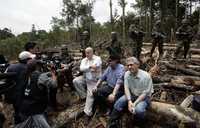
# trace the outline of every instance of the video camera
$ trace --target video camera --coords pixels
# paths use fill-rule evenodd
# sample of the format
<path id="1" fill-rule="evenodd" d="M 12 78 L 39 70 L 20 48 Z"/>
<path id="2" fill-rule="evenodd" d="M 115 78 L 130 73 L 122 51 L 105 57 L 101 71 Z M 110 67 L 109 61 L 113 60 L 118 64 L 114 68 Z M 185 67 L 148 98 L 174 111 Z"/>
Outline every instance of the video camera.
<path id="1" fill-rule="evenodd" d="M 8 61 L 6 59 L 3 55 L 0 55 L 0 73 L 4 73 L 7 68 L 9 65 Z"/>
<path id="2" fill-rule="evenodd" d="M 42 56 L 41 54 L 41 59 L 39 60 L 41 64 L 42 72 L 47 72 L 53 70 L 58 71 L 56 70 L 62 69 L 61 62 L 62 62 L 61 57 L 57 55 L 52 57 L 48 57 L 47 55 L 43 54 Z"/>

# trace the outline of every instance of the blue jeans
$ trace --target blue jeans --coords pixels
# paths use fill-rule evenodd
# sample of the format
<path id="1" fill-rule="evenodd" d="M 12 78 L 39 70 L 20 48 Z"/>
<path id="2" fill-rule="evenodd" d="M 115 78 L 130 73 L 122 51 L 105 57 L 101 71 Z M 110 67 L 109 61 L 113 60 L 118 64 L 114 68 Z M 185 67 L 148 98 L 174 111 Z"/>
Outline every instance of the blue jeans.
<path id="1" fill-rule="evenodd" d="M 151 98 L 147 97 L 145 99 L 137 104 L 135 108 L 136 116 L 137 117 L 141 119 L 143 119 L 145 115 L 146 109 L 150 104 L 150 99 Z M 116 110 L 120 112 L 125 109 L 128 105 L 128 101 L 125 95 L 124 95 L 121 97 L 115 102 L 114 107 Z M 135 101 L 137 98 L 138 97 L 132 96 L 131 99 L 133 101 Z"/>

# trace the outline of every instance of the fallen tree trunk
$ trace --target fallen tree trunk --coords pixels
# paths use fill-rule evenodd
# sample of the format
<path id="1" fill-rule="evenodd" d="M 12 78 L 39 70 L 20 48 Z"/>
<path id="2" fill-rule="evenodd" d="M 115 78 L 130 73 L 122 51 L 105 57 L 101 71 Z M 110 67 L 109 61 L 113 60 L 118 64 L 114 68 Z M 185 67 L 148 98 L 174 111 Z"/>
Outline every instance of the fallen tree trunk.
<path id="1" fill-rule="evenodd" d="M 165 77 L 155 76 L 157 77 L 152 77 L 153 81 L 153 83 L 161 83 L 170 82 L 171 81 L 171 77 Z"/>
<path id="2" fill-rule="evenodd" d="M 80 105 L 73 106 L 72 108 L 68 109 L 65 111 L 59 113 L 56 117 L 52 117 L 50 118 L 52 126 L 50 127 L 55 128 L 59 128 L 74 120 L 78 119 L 81 115 L 83 115 L 84 104 L 80 104 Z M 74 109 L 75 108 L 77 109 Z"/>
<path id="3" fill-rule="evenodd" d="M 200 118 L 200 114 L 197 112 L 191 109 L 181 108 L 183 107 L 173 105 L 171 104 L 164 103 L 158 102 L 152 102 L 152 103 L 150 107 L 150 111 L 161 116 L 166 117 L 169 119 L 173 119 L 173 121 L 177 122 L 177 123 L 179 127 L 184 125 L 185 127 L 186 128 L 187 125 L 187 128 L 194 128 L 194 126 L 199 127 L 200 125 L 199 126 Z M 196 118 L 190 115 L 192 113 L 196 115 Z"/>
<path id="4" fill-rule="evenodd" d="M 191 79 L 195 81 L 200 81 L 200 77 L 194 76 L 172 76 L 172 75 L 168 77 L 175 79 L 180 79 L 178 78 L 183 79 Z"/>
<path id="5" fill-rule="evenodd" d="M 200 59 L 195 59 L 191 58 L 193 59 L 189 59 L 189 62 L 194 65 L 200 65 Z M 175 60 L 185 62 L 185 59 L 177 59 Z"/>
<path id="6" fill-rule="evenodd" d="M 198 70 L 199 71 L 200 70 L 200 66 L 198 65 L 186 65 L 186 68 L 189 68 L 193 70 Z"/>
<path id="7" fill-rule="evenodd" d="M 177 44 L 175 43 L 176 44 L 172 43 L 164 43 L 163 46 L 166 47 L 176 47 Z M 152 43 L 145 43 L 147 42 L 143 43 L 143 46 L 152 46 Z M 191 44 L 191 47 L 196 47 L 196 44 Z"/>
<path id="8" fill-rule="evenodd" d="M 170 64 L 167 62 L 161 62 L 163 63 L 169 68 L 174 70 L 179 71 L 185 74 L 190 75 L 196 76 L 200 76 L 200 72 L 197 72 L 191 69 L 188 69 L 174 65 Z"/>
<path id="9" fill-rule="evenodd" d="M 180 84 L 170 83 L 160 83 L 158 84 L 154 84 L 154 87 L 159 87 L 170 88 L 174 88 L 184 90 L 190 91 L 194 91 L 195 88 L 193 86 L 189 86 L 184 84 Z"/>
<path id="10" fill-rule="evenodd" d="M 196 88 L 200 88 L 200 81 L 196 80 L 198 81 L 191 79 L 185 79 L 187 78 L 183 79 L 179 78 L 177 79 L 172 79 L 171 82 L 173 84 L 182 84 L 198 87 Z"/>

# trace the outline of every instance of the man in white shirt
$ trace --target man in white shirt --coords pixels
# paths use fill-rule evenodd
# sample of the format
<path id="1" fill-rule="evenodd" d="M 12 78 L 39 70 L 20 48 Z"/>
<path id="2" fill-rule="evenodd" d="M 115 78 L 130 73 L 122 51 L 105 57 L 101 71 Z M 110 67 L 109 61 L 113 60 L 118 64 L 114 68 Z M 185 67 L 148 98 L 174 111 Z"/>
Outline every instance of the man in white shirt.
<path id="1" fill-rule="evenodd" d="M 76 90 L 81 98 L 84 98 L 85 94 L 86 96 L 86 102 L 84 110 L 85 114 L 89 117 L 92 116 L 93 113 L 92 112 L 93 102 L 94 100 L 92 91 L 95 87 L 96 89 L 96 84 L 101 75 L 101 68 L 102 62 L 100 57 L 93 54 L 93 49 L 90 47 L 89 47 L 85 49 L 85 52 L 86 56 L 81 62 L 80 69 L 83 73 L 83 76 L 80 76 L 74 79 L 73 82 L 74 85 Z M 87 87 L 87 91 L 86 89 Z"/>

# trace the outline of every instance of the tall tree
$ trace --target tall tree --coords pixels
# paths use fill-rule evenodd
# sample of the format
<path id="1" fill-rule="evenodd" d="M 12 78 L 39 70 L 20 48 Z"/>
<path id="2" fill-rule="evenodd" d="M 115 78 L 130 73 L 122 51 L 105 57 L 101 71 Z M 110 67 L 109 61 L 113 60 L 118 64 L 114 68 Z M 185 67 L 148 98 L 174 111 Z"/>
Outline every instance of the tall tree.
<path id="1" fill-rule="evenodd" d="M 126 35 L 126 31 L 125 20 L 125 8 L 127 4 L 128 3 L 124 0 L 119 0 L 119 5 L 121 6 L 122 10 L 122 23 L 123 37 L 123 42 L 125 42 Z"/>
<path id="2" fill-rule="evenodd" d="M 10 29 L 6 28 L 5 28 L 1 30 L 0 28 L 0 40 L 3 40 L 9 38 L 14 37 L 14 35 L 11 31 Z"/>
<path id="3" fill-rule="evenodd" d="M 84 23 L 85 22 L 81 20 L 87 19 L 89 19 L 85 17 L 89 17 L 90 20 L 89 21 L 90 25 L 89 28 L 86 29 L 91 30 L 91 22 L 93 21 L 92 18 L 93 20 L 91 13 L 92 15 L 92 8 L 95 1 L 96 0 L 89 0 L 88 2 L 84 2 L 81 0 L 63 0 L 63 5 L 61 13 L 62 18 L 61 19 L 57 18 L 54 17 L 53 20 L 54 23 L 59 25 L 60 24 L 68 29 L 73 28 L 73 29 L 76 28 L 75 30 L 76 39 L 78 39 L 79 32 L 80 28 L 86 28 L 80 23 Z"/>
<path id="4" fill-rule="evenodd" d="M 32 24 L 32 26 L 30 34 L 30 41 L 36 41 L 37 39 L 37 31 L 35 27 L 35 24 Z"/>
<path id="5" fill-rule="evenodd" d="M 111 31 L 113 31 L 113 25 L 114 23 L 113 18 L 113 7 L 112 9 L 113 5 L 112 7 L 113 3 L 112 5 L 112 0 L 110 0 L 110 4 L 109 2 L 110 6 L 110 19 L 111 27 Z"/>

